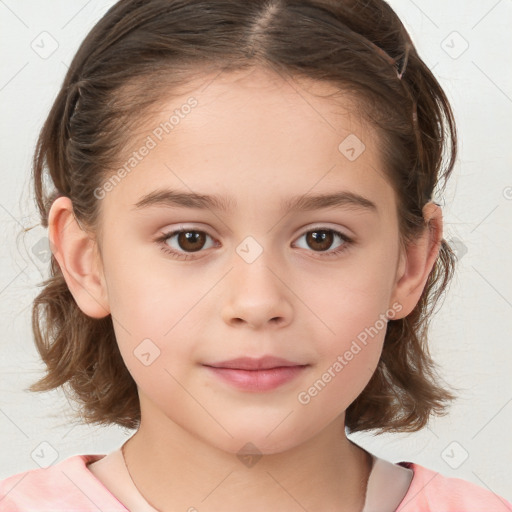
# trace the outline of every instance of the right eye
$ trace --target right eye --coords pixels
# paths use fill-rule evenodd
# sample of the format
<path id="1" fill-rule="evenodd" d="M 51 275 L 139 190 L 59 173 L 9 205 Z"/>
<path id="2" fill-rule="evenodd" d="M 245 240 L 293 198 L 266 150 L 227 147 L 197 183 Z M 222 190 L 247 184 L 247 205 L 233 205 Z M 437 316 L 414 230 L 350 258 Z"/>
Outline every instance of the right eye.
<path id="1" fill-rule="evenodd" d="M 203 231 L 188 228 L 186 229 L 174 230 L 163 234 L 161 237 L 157 238 L 156 242 L 158 242 L 162 250 L 173 257 L 179 259 L 191 259 L 190 253 L 197 252 L 204 248 L 206 239 L 212 237 Z M 167 242 L 167 241 L 175 238 L 175 248 L 171 248 Z"/>

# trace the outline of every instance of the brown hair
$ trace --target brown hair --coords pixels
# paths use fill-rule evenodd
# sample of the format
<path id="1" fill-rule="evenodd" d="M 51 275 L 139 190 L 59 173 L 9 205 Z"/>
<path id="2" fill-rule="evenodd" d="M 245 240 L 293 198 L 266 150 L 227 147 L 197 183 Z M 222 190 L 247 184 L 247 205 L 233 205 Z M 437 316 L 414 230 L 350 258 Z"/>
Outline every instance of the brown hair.
<path id="1" fill-rule="evenodd" d="M 71 198 L 77 220 L 94 234 L 100 233 L 100 205 L 93 192 L 113 169 L 125 144 L 130 142 L 130 130 L 159 100 L 205 70 L 232 71 L 260 65 L 286 75 L 329 82 L 358 99 L 359 113 L 376 128 L 384 168 L 396 192 L 401 242 L 409 243 L 426 227 L 421 211 L 443 179 L 445 185 L 455 163 L 457 148 L 456 129 L 451 107 L 438 81 L 420 58 L 404 26 L 389 5 L 382 0 L 218 0 L 122 0 L 114 5 L 89 33 L 74 58 L 38 139 L 33 171 L 36 199 L 43 227 L 48 227 L 48 213 L 54 199 L 61 194 Z M 120 355 L 110 315 L 101 319 L 90 318 L 79 309 L 66 283 L 55 256 L 51 258 L 51 275 L 34 301 L 32 323 L 37 348 L 47 368 L 47 374 L 31 386 L 29 391 L 46 391 L 62 386 L 81 405 L 79 413 L 86 422 L 137 428 L 141 419 L 137 388 Z M 406 318 L 389 321 L 379 365 L 363 392 L 346 410 L 346 426 L 349 432 L 366 430 L 415 432 L 425 426 L 431 414 L 446 414 L 447 403 L 456 397 L 438 383 L 439 378 L 427 346 L 427 325 L 454 272 L 455 255 L 443 238 L 438 257 L 418 304 Z M 53 184 L 53 190 L 46 190 L 45 179 Z"/>

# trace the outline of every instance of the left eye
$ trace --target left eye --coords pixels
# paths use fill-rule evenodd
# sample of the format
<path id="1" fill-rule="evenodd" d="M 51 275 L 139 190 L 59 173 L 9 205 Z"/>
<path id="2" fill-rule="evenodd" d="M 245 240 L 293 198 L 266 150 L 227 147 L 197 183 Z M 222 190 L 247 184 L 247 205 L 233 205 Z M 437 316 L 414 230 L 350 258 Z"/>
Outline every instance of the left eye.
<path id="1" fill-rule="evenodd" d="M 325 228 L 321 227 L 310 230 L 303 234 L 299 239 L 305 237 L 307 245 L 316 249 L 314 252 L 326 252 L 331 246 L 336 237 L 342 240 L 342 243 L 337 246 L 334 251 L 329 251 L 325 256 L 329 256 L 338 254 L 345 250 L 352 242 L 352 240 L 344 234 L 330 228 Z"/>

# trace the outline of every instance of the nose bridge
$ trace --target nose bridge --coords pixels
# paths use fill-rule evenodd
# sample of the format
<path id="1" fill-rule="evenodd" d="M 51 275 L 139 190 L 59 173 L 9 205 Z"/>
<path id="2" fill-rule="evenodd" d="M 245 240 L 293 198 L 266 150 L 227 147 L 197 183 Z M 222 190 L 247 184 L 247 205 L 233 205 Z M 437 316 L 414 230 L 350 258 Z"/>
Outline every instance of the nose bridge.
<path id="1" fill-rule="evenodd" d="M 279 270 L 278 258 L 272 250 L 265 248 L 254 236 L 249 235 L 236 247 L 233 259 L 233 268 L 229 275 L 227 299 L 221 308 L 225 322 L 238 322 L 243 321 L 255 327 L 271 321 L 282 324 L 290 321 L 292 310 L 288 289 L 279 275 L 284 269 Z"/>

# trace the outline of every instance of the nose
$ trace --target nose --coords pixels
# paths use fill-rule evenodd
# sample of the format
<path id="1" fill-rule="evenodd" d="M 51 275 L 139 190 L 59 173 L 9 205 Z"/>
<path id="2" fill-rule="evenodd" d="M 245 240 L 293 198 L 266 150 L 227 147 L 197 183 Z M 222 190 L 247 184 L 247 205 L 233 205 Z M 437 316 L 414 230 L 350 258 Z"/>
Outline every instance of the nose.
<path id="1" fill-rule="evenodd" d="M 227 275 L 225 284 L 226 288 L 225 301 L 222 307 L 222 319 L 231 326 L 245 325 L 255 330 L 271 327 L 276 328 L 282 328 L 292 322 L 293 310 L 291 299 L 293 295 L 291 283 L 287 283 L 286 272 L 281 275 L 276 265 L 271 262 L 264 251 L 256 261 L 248 263 L 242 259 L 235 261 L 233 270 Z"/>

